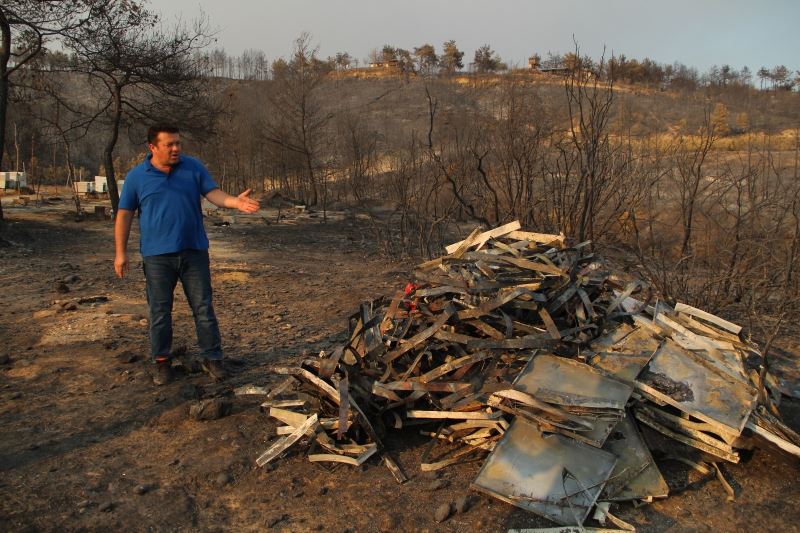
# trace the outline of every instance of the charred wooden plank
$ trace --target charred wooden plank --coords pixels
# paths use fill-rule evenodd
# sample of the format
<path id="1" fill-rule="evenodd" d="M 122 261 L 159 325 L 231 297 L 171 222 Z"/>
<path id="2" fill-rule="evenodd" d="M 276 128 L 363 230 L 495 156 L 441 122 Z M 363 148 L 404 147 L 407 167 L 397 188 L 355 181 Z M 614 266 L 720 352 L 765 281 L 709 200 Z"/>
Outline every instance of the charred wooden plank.
<path id="1" fill-rule="evenodd" d="M 259 405 L 264 409 L 273 407 L 278 408 L 297 407 L 304 408 L 308 406 L 308 401 L 301 399 L 294 399 L 290 400 L 268 400 Z"/>
<path id="2" fill-rule="evenodd" d="M 634 414 L 639 421 L 661 433 L 673 439 L 703 451 L 712 455 L 734 463 L 739 463 L 739 456 L 735 453 L 731 453 L 726 450 L 721 449 L 673 430 L 661 424 L 644 412 L 638 411 Z"/>
<path id="3" fill-rule="evenodd" d="M 383 362 L 387 364 L 393 361 L 404 354 L 413 349 L 436 333 L 456 312 L 455 306 L 450 303 L 446 307 L 442 313 L 436 319 L 433 324 L 404 343 L 398 348 L 389 352 L 383 356 Z"/>
<path id="4" fill-rule="evenodd" d="M 380 324 L 379 329 L 382 335 L 389 331 L 392 326 L 393 321 L 399 308 L 399 306 L 405 295 L 404 291 L 398 290 L 394 295 L 385 314 Z"/>
<path id="5" fill-rule="evenodd" d="M 467 420 L 493 420 L 501 417 L 502 413 L 497 411 L 493 412 L 484 412 L 480 411 L 474 412 L 446 411 L 414 410 L 410 410 L 405 413 L 408 418 L 438 419 L 442 420 L 446 419 Z"/>
<path id="6" fill-rule="evenodd" d="M 562 336 L 552 318 L 546 309 L 542 308 L 537 311 L 544 324 L 549 334 L 552 338 L 556 340 L 560 340 Z"/>
<path id="7" fill-rule="evenodd" d="M 465 447 L 452 453 L 450 456 L 445 459 L 430 463 L 426 462 L 421 462 L 420 467 L 421 471 L 426 472 L 439 470 L 448 466 L 464 461 L 464 457 L 482 451 L 480 448 L 469 446 L 465 446 Z"/>
<path id="8" fill-rule="evenodd" d="M 490 239 L 502 236 L 521 228 L 519 221 L 514 221 L 512 222 L 485 232 L 481 233 L 473 238 L 473 242 L 468 247 L 478 245 L 479 248 Z M 445 250 L 449 254 L 456 252 L 465 241 L 463 240 L 456 243 L 446 246 Z"/>
<path id="9" fill-rule="evenodd" d="M 340 404 L 340 398 L 338 392 L 332 386 L 305 369 L 292 367 L 279 367 L 274 369 L 275 372 L 279 374 L 292 375 L 318 388 L 322 393 L 336 404 Z"/>
<path id="10" fill-rule="evenodd" d="M 467 238 L 459 243 L 456 249 L 451 252 L 447 251 L 455 258 L 460 258 L 467 250 L 471 246 L 475 243 L 481 233 L 481 227 L 476 227 L 468 236 Z"/>
<path id="11" fill-rule="evenodd" d="M 407 476 L 405 474 L 397 463 L 391 456 L 388 452 L 384 452 L 381 457 L 384 464 L 389 470 L 395 478 L 398 483 L 402 484 L 408 480 Z"/>
<path id="12" fill-rule="evenodd" d="M 523 288 L 517 288 L 507 291 L 501 292 L 497 297 L 482 304 L 478 308 L 459 311 L 457 315 L 460 320 L 480 317 L 526 293 L 531 292 Z"/>
<path id="13" fill-rule="evenodd" d="M 462 357 L 443 364 L 419 377 L 419 381 L 423 383 L 427 383 L 447 374 L 450 372 L 466 365 L 475 363 L 491 357 L 491 353 L 477 353 L 471 355 Z"/>
<path id="14" fill-rule="evenodd" d="M 471 383 L 445 382 L 440 382 L 428 383 L 416 381 L 399 381 L 381 384 L 382 387 L 389 390 L 437 392 L 457 392 L 465 389 L 471 387 Z"/>
<path id="15" fill-rule="evenodd" d="M 704 320 L 736 335 L 740 334 L 742 327 L 718 317 L 712 314 L 679 302 L 675 307 L 675 311 L 691 315 Z"/>
<path id="16" fill-rule="evenodd" d="M 501 340 L 505 338 L 504 334 L 480 319 L 474 319 L 466 321 L 467 323 L 488 336 L 497 340 Z"/>
<path id="17" fill-rule="evenodd" d="M 294 377 L 289 376 L 282 381 L 273 389 L 267 394 L 267 398 L 271 399 L 278 396 L 289 388 L 293 384 L 298 382 Z"/>
<path id="18" fill-rule="evenodd" d="M 359 466 L 365 462 L 370 457 L 377 452 L 377 445 L 373 445 L 357 457 L 352 457 L 335 454 L 310 454 L 308 457 L 309 461 L 314 462 L 335 462 L 347 464 L 354 466 Z"/>
<path id="19" fill-rule="evenodd" d="M 268 463 L 280 455 L 284 451 L 295 443 L 306 434 L 306 432 L 315 427 L 318 423 L 318 419 L 317 414 L 313 414 L 290 435 L 276 442 L 257 458 L 256 462 L 258 466 L 262 466 Z"/>
<path id="20" fill-rule="evenodd" d="M 323 378 L 328 379 L 333 375 L 344 352 L 344 346 L 337 346 L 332 353 L 330 357 L 323 359 L 320 363 L 319 375 Z"/>
<path id="21" fill-rule="evenodd" d="M 337 387 L 340 400 L 339 405 L 339 426 L 337 436 L 339 440 L 343 439 L 345 433 L 347 428 L 347 421 L 350 415 L 349 402 L 349 382 L 347 377 L 340 379 Z"/>
<path id="22" fill-rule="evenodd" d="M 500 349 L 519 350 L 539 348 L 552 348 L 557 342 L 538 335 L 505 339 L 501 341 L 492 339 L 477 338 L 462 334 L 449 332 L 441 330 L 435 333 L 434 337 L 441 340 L 445 340 L 455 342 L 466 345 L 468 349 Z"/>
<path id="23" fill-rule="evenodd" d="M 504 235 L 511 239 L 524 240 L 547 245 L 562 247 L 566 239 L 563 233 L 556 235 L 539 233 L 517 230 L 516 230 Z"/>
<path id="24" fill-rule="evenodd" d="M 502 259 L 507 263 L 525 269 L 558 276 L 564 276 L 568 274 L 558 267 L 548 264 L 531 261 L 527 259 L 514 257 L 506 257 Z"/>
<path id="25" fill-rule="evenodd" d="M 268 415 L 292 427 L 299 427 L 307 421 L 308 415 L 288 410 L 275 407 L 271 407 Z"/>
<path id="26" fill-rule="evenodd" d="M 559 297 L 554 299 L 547 308 L 550 313 L 553 313 L 559 309 L 576 294 L 578 288 L 577 284 L 573 283 L 563 291 Z"/>

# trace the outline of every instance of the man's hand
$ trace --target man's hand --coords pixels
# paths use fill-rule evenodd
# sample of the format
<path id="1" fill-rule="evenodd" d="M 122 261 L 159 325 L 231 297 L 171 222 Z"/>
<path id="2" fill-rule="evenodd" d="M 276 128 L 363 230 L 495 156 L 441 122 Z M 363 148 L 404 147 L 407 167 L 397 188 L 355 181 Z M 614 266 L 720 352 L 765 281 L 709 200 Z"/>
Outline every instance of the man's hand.
<path id="1" fill-rule="evenodd" d="M 253 199 L 249 198 L 249 194 L 251 193 L 252 189 L 248 189 L 236 197 L 236 203 L 235 207 L 239 210 L 246 213 L 252 213 L 257 211 L 260 206 L 259 202 Z"/>
<path id="2" fill-rule="evenodd" d="M 257 211 L 260 206 L 259 202 L 248 197 L 252 190 L 248 189 L 237 196 L 232 196 L 217 188 L 210 191 L 205 195 L 207 200 L 218 207 L 236 209 L 245 213 L 253 213 Z"/>
<path id="3" fill-rule="evenodd" d="M 134 211 L 123 209 L 119 209 L 116 215 L 115 228 L 115 252 L 114 269 L 117 276 L 122 279 L 129 269 L 129 263 L 127 249 L 127 244 L 133 219 Z"/>
<path id="4" fill-rule="evenodd" d="M 129 271 L 129 262 L 127 252 L 121 254 L 119 253 L 116 254 L 114 262 L 114 267 L 117 277 L 123 278 L 125 274 Z"/>

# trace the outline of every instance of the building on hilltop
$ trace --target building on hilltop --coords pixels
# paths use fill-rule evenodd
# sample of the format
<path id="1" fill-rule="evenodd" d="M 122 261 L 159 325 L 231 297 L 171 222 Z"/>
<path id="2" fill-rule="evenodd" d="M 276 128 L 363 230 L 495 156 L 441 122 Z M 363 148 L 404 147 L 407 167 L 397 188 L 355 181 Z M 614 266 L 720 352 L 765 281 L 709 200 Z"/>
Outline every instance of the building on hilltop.
<path id="1" fill-rule="evenodd" d="M 392 59 L 385 61 L 381 60 L 381 61 L 370 62 L 369 65 L 370 68 L 376 69 L 399 70 L 400 68 L 400 62 L 396 59 Z"/>

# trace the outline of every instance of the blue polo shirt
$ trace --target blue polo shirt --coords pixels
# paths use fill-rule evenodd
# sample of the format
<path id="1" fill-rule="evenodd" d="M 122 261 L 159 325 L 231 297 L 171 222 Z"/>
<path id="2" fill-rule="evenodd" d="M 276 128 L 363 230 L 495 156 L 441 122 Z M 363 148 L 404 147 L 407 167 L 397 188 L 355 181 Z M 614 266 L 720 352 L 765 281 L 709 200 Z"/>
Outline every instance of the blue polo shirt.
<path id="1" fill-rule="evenodd" d="M 146 159 L 127 174 L 120 198 L 119 208 L 134 211 L 140 209 L 140 252 L 143 257 L 177 252 L 188 249 L 205 250 L 210 246 L 204 227 L 201 206 L 201 198 L 218 186 L 200 161 L 194 158 L 181 155 L 178 162 L 167 175 L 150 164 L 152 155 L 148 155 Z"/>

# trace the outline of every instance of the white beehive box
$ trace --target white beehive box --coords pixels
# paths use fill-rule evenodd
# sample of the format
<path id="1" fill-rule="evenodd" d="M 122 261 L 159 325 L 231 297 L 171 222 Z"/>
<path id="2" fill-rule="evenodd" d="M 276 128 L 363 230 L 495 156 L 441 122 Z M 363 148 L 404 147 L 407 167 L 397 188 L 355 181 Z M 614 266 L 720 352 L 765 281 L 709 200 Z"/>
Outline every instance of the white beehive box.
<path id="1" fill-rule="evenodd" d="M 125 182 L 125 180 L 117 180 L 117 188 L 118 194 L 121 194 L 122 192 L 123 186 Z"/>
<path id="2" fill-rule="evenodd" d="M 102 193 L 107 193 L 108 191 L 107 181 L 107 177 L 103 176 L 95 176 L 94 179 L 95 188 L 95 192 Z"/>
<path id="3" fill-rule="evenodd" d="M 27 187 L 27 177 L 25 172 L 0 172 L 0 189 L 10 189 L 15 188 L 19 185 L 21 187 Z"/>
<path id="4" fill-rule="evenodd" d="M 84 181 L 76 182 L 77 192 L 85 194 L 88 193 L 95 192 L 95 182 Z"/>

